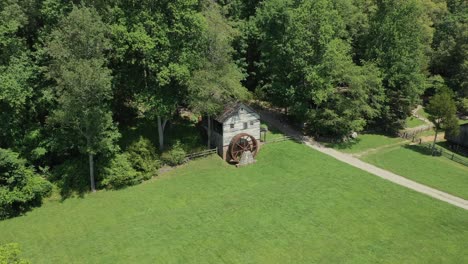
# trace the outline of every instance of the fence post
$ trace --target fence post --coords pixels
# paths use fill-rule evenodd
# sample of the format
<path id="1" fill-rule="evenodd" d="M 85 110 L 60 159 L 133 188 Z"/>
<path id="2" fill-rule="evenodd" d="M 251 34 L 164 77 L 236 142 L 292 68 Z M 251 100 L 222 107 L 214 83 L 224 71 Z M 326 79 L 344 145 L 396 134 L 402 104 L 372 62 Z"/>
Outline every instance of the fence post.
<path id="1" fill-rule="evenodd" d="M 452 153 L 452 155 L 451 159 L 454 160 L 454 153 Z"/>

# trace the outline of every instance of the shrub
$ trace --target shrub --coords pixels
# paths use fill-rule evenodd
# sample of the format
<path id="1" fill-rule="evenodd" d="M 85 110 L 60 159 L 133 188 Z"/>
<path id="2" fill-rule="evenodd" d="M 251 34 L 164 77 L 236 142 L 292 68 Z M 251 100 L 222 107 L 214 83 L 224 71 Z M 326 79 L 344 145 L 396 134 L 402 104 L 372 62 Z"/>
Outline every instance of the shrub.
<path id="1" fill-rule="evenodd" d="M 148 179 L 155 175 L 156 175 L 157 171 L 160 166 L 160 162 L 157 158 L 156 150 L 150 140 L 149 140 L 140 136 L 139 140 L 131 144 L 126 151 L 127 157 L 133 168 L 138 172 L 142 173 L 144 178 Z"/>
<path id="2" fill-rule="evenodd" d="M 35 173 L 33 169 L 26 166 L 26 161 L 19 158 L 19 154 L 6 149 L 0 149 L 0 219 L 2 219 L 18 215 L 30 209 L 31 207 L 40 205 L 42 203 L 42 199 L 50 194 L 52 189 L 52 184 Z"/>
<path id="3" fill-rule="evenodd" d="M 67 198 L 75 194 L 81 195 L 89 190 L 90 183 L 89 182 L 89 166 L 88 161 L 84 158 L 69 158 L 63 163 L 55 167 L 52 171 L 52 177 L 49 179 L 52 181 L 60 188 L 60 193 L 63 198 Z M 100 175 L 96 175 L 97 177 Z"/>
<path id="4" fill-rule="evenodd" d="M 142 182 L 144 178 L 142 174 L 134 169 L 128 158 L 127 154 L 117 154 L 108 162 L 107 166 L 102 169 L 102 175 L 103 179 L 101 183 L 102 186 L 108 189 L 117 189 L 137 184 Z"/>
<path id="5" fill-rule="evenodd" d="M 161 158 L 165 164 L 172 166 L 176 166 L 181 164 L 185 162 L 185 159 L 186 153 L 183 148 L 180 142 L 176 142 L 176 143 L 171 149 L 166 152 L 162 154 Z"/>
<path id="6" fill-rule="evenodd" d="M 459 100 L 457 107 L 458 105 L 458 111 L 463 115 L 468 115 L 468 98 L 462 98 L 464 99 L 460 99 L 460 102 Z"/>
<path id="7" fill-rule="evenodd" d="M 19 254 L 20 256 L 21 252 L 19 245 L 15 243 L 9 243 L 11 244 L 0 245 L 0 264 L 26 264 L 30 262 L 25 260 L 24 259 L 20 259 Z"/>

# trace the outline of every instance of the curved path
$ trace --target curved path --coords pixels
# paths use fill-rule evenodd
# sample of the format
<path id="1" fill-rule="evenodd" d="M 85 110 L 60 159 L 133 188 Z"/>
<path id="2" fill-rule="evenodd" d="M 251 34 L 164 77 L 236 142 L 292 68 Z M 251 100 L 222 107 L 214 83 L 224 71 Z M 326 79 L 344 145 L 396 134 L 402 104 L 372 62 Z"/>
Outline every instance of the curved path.
<path id="1" fill-rule="evenodd" d="M 421 105 L 418 105 L 417 108 L 416 108 L 411 112 L 412 116 L 424 122 L 426 124 L 418 126 L 417 127 L 409 128 L 404 129 L 403 132 L 410 133 L 417 131 L 424 131 L 432 129 L 434 126 L 434 125 L 431 121 L 426 118 L 423 117 L 418 114 L 419 110 L 423 108 Z"/>
<path id="2" fill-rule="evenodd" d="M 313 141 L 311 138 L 303 136 L 301 132 L 286 124 L 280 121 L 282 116 L 272 111 L 264 110 L 258 110 L 262 120 L 278 129 L 286 135 L 298 138 L 301 138 L 303 143 L 308 146 L 327 155 L 379 177 L 392 182 L 413 190 L 427 195 L 439 200 L 446 202 L 463 209 L 468 210 L 468 201 L 452 195 L 413 181 L 391 172 L 362 161 L 351 155 L 340 152 L 330 148 L 325 147 L 317 142 Z"/>

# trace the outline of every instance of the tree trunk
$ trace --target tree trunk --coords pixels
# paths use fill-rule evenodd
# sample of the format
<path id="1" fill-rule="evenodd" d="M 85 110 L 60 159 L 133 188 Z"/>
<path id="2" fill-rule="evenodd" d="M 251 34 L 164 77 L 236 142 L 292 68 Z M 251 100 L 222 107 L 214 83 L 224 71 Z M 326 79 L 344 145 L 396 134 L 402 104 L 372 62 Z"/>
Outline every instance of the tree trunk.
<path id="1" fill-rule="evenodd" d="M 165 123 L 164 121 L 164 125 L 161 120 L 161 116 L 158 116 L 157 119 L 158 125 L 158 129 L 159 145 L 160 151 L 163 151 L 164 149 L 164 129 Z"/>
<path id="2" fill-rule="evenodd" d="M 211 142 L 211 119 L 209 115 L 207 117 L 208 125 L 208 129 L 207 133 L 208 137 L 208 140 L 207 144 L 209 150 L 211 146 L 210 142 L 211 144 L 210 140 Z"/>
<path id="3" fill-rule="evenodd" d="M 95 184 L 94 169 L 94 159 L 93 154 L 89 153 L 89 160 L 90 178 L 91 190 L 92 192 L 96 192 Z"/>
<path id="4" fill-rule="evenodd" d="M 434 155 L 436 143 L 438 134 L 438 129 L 435 129 L 435 136 L 432 149 L 432 152 Z"/>

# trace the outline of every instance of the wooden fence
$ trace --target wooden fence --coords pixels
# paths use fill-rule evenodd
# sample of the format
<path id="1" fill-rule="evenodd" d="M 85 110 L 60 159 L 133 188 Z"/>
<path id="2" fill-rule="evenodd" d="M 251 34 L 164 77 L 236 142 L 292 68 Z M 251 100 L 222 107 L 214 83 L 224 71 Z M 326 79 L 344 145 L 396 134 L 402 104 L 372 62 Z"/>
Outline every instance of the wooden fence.
<path id="1" fill-rule="evenodd" d="M 468 158 L 464 158 L 452 152 L 446 151 L 445 149 L 435 146 L 434 148 L 433 144 L 424 144 L 423 146 L 430 150 L 434 156 L 442 156 L 446 158 L 450 159 L 458 163 L 468 167 Z"/>
<path id="2" fill-rule="evenodd" d="M 265 141 L 264 144 L 267 144 L 280 142 L 292 140 L 293 141 L 300 142 L 300 143 L 304 141 L 304 139 L 300 137 L 288 136 L 282 136 L 280 137 L 274 138 L 270 140 Z"/>
<path id="3" fill-rule="evenodd" d="M 402 138 L 407 139 L 413 139 L 413 142 L 417 136 L 418 138 L 418 135 L 426 131 L 432 130 L 433 129 L 432 127 L 428 125 L 428 126 L 419 129 L 403 131 L 399 132 L 399 136 Z"/>
<path id="4" fill-rule="evenodd" d="M 199 158 L 218 153 L 218 148 L 213 148 L 215 149 L 210 149 L 199 152 L 189 154 L 184 157 L 188 160 L 191 160 Z"/>

